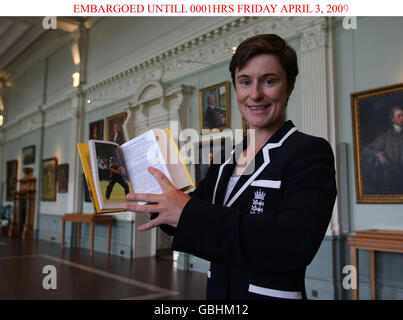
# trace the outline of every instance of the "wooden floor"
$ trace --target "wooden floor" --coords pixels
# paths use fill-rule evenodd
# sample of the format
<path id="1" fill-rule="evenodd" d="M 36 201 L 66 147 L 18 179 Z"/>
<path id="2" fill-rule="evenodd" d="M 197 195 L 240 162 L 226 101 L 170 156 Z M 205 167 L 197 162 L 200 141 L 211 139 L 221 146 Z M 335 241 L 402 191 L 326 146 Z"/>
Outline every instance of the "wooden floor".
<path id="1" fill-rule="evenodd" d="M 176 262 L 168 258 L 146 258 L 128 259 L 113 255 L 109 256 L 105 254 L 97 252 L 91 258 L 87 249 L 66 248 L 62 250 L 59 244 L 43 240 L 23 241 L 18 238 L 9 238 L 3 235 L 0 239 L 0 299 L 11 299 L 38 300 L 51 299 L 55 300 L 80 299 L 101 299 L 146 300 L 151 299 L 174 300 L 194 300 L 205 299 L 206 274 L 176 269 Z M 43 285 L 44 280 L 49 275 L 49 271 L 43 272 L 45 265 L 54 266 L 56 271 L 56 289 L 45 289 Z"/>

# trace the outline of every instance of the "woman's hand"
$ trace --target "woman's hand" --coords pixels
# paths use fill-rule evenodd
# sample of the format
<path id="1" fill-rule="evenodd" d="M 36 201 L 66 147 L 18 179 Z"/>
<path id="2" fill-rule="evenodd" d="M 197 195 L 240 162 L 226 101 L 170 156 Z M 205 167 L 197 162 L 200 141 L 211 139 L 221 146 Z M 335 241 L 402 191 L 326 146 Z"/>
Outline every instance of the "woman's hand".
<path id="1" fill-rule="evenodd" d="M 159 213 L 158 217 L 143 225 L 138 228 L 139 231 L 145 231 L 160 225 L 163 224 L 167 224 L 171 226 L 176 227 L 179 221 L 182 211 L 186 204 L 190 200 L 190 196 L 174 187 L 163 173 L 155 168 L 151 167 L 147 170 L 152 174 L 159 184 L 162 190 L 163 194 L 135 193 L 130 193 L 125 197 L 129 200 L 144 201 L 152 204 L 139 205 L 131 204 L 126 205 L 126 210 L 141 213 Z"/>

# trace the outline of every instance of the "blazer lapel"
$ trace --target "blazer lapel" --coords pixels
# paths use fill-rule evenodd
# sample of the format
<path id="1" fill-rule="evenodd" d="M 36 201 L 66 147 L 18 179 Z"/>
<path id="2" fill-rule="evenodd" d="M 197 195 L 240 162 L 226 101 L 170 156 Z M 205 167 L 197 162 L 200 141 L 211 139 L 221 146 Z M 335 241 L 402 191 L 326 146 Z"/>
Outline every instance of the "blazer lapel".
<path id="1" fill-rule="evenodd" d="M 229 179 L 231 176 L 236 164 L 234 157 L 234 151 L 236 150 L 233 150 L 228 158 L 220 167 L 213 195 L 212 203 L 215 204 L 222 204 L 224 199 Z"/>
<path id="2" fill-rule="evenodd" d="M 256 155 L 254 161 L 255 169 L 251 175 L 242 175 L 230 195 L 225 206 L 229 207 L 236 201 L 243 192 L 260 174 L 267 166 L 270 162 L 270 155 L 269 151 L 274 148 L 280 147 L 283 143 L 291 134 L 297 130 L 291 121 L 287 121 L 268 141 L 268 142 Z M 224 187 L 224 195 L 226 190 L 226 184 Z"/>
<path id="3" fill-rule="evenodd" d="M 233 189 L 229 197 L 228 198 L 226 203 L 223 204 L 227 206 L 227 202 L 228 204 L 236 193 L 237 194 L 240 189 L 244 186 L 247 185 L 248 180 L 254 175 L 258 168 L 260 168 L 263 164 L 264 166 L 264 159 L 263 154 L 260 150 L 256 155 L 254 159 L 245 170 L 244 172 L 248 173 L 250 174 L 242 174 Z M 252 166 L 253 164 L 254 168 L 250 166 Z"/>

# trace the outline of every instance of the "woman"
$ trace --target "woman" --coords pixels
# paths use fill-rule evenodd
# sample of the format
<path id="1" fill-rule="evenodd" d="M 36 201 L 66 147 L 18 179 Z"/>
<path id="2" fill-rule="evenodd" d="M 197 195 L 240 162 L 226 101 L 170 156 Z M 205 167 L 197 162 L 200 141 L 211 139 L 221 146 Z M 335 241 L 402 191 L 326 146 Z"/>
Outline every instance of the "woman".
<path id="1" fill-rule="evenodd" d="M 176 227 L 172 246 L 173 250 L 186 252 L 211 261 L 211 268 L 208 274 L 207 299 L 306 299 L 304 280 L 306 267 L 313 259 L 325 234 L 331 216 L 336 194 L 334 160 L 330 145 L 325 140 L 298 132 L 291 121 L 285 121 L 285 111 L 288 99 L 293 90 L 298 70 L 296 53 L 284 40 L 275 35 L 259 35 L 246 40 L 239 46 L 230 63 L 230 70 L 237 97 L 239 110 L 256 134 L 254 143 L 239 145 L 248 160 L 248 171 L 234 159 L 221 164 L 212 164 L 203 180 L 193 193 L 188 195 L 175 189 L 157 169 L 149 168 L 151 172 L 160 183 L 163 190 L 161 195 L 139 194 L 128 195 L 129 199 L 155 203 L 143 206 L 129 205 L 128 210 L 139 212 L 159 212 L 158 217 L 138 229 L 147 230 L 158 225 L 167 224 Z M 232 152 L 232 157 L 241 152 Z"/>

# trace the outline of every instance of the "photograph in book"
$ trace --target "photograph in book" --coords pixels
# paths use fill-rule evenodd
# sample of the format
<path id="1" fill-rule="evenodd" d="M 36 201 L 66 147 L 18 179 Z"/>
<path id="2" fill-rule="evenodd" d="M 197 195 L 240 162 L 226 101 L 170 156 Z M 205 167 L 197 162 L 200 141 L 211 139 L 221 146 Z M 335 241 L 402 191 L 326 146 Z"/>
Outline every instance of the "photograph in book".
<path id="1" fill-rule="evenodd" d="M 104 141 L 96 141 L 95 139 L 94 143 L 96 159 L 96 166 L 92 163 L 95 170 L 94 178 L 99 182 L 95 186 L 99 188 L 97 194 L 103 198 L 99 200 L 102 203 L 122 203 L 127 202 L 126 197 L 128 193 L 133 191 L 129 177 L 127 172 L 124 158 L 117 144 Z"/>
<path id="2" fill-rule="evenodd" d="M 95 213 L 102 214 L 102 213 L 119 212 L 124 211 L 124 208 L 112 209 L 102 209 L 101 205 L 99 202 L 96 190 L 95 185 L 91 164 L 89 145 L 88 143 L 78 143 L 77 146 L 79 153 L 84 174 L 84 188 L 86 193 L 85 196 L 85 201 L 93 203 Z"/>

